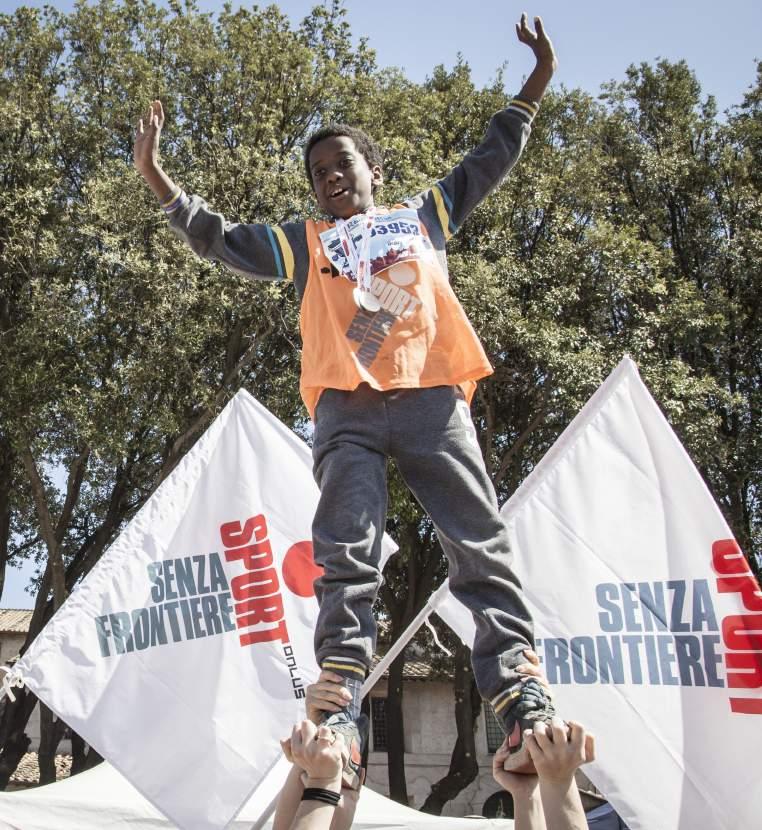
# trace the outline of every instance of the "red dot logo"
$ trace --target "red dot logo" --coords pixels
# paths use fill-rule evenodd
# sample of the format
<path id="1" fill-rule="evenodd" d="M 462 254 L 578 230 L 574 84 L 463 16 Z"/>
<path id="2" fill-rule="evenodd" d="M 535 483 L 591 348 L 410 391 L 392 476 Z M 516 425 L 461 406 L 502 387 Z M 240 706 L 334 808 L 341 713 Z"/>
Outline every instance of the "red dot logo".
<path id="1" fill-rule="evenodd" d="M 314 563 L 313 548 L 311 541 L 300 541 L 291 546 L 284 557 L 282 571 L 284 582 L 291 592 L 298 596 L 307 598 L 315 596 L 314 581 L 323 574 L 323 569 Z"/>

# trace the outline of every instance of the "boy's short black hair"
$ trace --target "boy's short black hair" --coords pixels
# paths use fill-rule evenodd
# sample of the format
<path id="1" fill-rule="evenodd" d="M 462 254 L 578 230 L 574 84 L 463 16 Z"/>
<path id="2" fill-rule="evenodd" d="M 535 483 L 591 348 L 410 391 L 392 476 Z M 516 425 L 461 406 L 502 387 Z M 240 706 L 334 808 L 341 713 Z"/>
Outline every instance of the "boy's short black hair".
<path id="1" fill-rule="evenodd" d="M 312 134 L 308 140 L 304 150 L 304 161 L 308 179 L 314 188 L 309 160 L 311 152 L 315 145 L 322 140 L 333 137 L 347 137 L 352 140 L 357 150 L 364 158 L 370 168 L 377 166 L 383 171 L 383 155 L 380 147 L 370 136 L 361 129 L 342 123 L 329 123 Z M 376 185 L 373 185 L 372 192 L 376 191 Z"/>

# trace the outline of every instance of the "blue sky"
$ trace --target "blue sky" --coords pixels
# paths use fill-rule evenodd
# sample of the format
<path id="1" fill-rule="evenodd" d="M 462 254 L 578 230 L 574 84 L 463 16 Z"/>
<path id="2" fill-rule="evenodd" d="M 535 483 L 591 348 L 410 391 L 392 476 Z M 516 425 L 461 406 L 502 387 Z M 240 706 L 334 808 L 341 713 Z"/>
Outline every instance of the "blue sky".
<path id="1" fill-rule="evenodd" d="M 387 0 L 381 3 L 364 0 L 347 0 L 348 17 L 355 37 L 365 36 L 376 51 L 379 66 L 400 66 L 412 80 L 422 81 L 439 62 L 451 67 L 459 52 L 471 66 L 476 83 L 487 84 L 500 66 L 507 62 L 506 85 L 510 91 L 517 89 L 534 64 L 530 51 L 516 41 L 513 25 L 523 11 L 542 15 L 561 62 L 554 83 L 597 93 L 607 80 L 622 80 L 626 69 L 631 63 L 652 62 L 661 57 L 675 61 L 683 58 L 696 73 L 705 94 L 715 95 L 721 111 L 739 103 L 756 76 L 755 59 L 762 59 L 762 3 L 745 0 L 728 0 L 721 4 L 707 0 L 673 0 L 630 2 L 547 0 L 535 6 L 495 0 L 456 2 L 452 0 Z M 28 581 L 30 568 L 20 571 L 9 569 L 0 607 L 31 607 L 31 597 L 22 590 Z M 311 0 L 283 0 L 278 5 L 297 22 L 316 4 Z M 0 12 L 9 13 L 21 5 L 43 6 L 43 1 L 20 3 L 0 0 Z M 218 10 L 223 4 L 199 0 L 202 10 Z M 58 9 L 72 9 L 72 2 L 52 2 Z"/>
<path id="2" fill-rule="evenodd" d="M 366 0 L 345 0 L 354 35 L 368 37 L 381 66 L 401 66 L 412 80 L 423 80 L 436 64 L 452 65 L 459 51 L 472 67 L 477 83 L 488 83 L 499 66 L 508 61 L 507 85 L 510 89 L 520 86 L 521 78 L 531 70 L 532 60 L 528 50 L 516 42 L 513 25 L 523 10 L 543 17 L 561 60 L 556 82 L 597 93 L 604 81 L 623 78 L 626 66 L 663 57 L 672 60 L 685 59 L 696 73 L 705 91 L 716 96 L 721 110 L 740 102 L 744 92 L 755 79 L 755 58 L 762 58 L 762 3 L 745 0 L 727 0 L 721 4 L 707 0 L 643 0 L 636 2 L 545 0 L 535 6 L 495 0 L 384 0 L 383 4 Z M 278 5 L 297 22 L 316 4 L 311 0 L 283 0 Z M 0 11 L 8 13 L 20 5 L 43 6 L 42 0 L 29 0 L 24 4 L 10 0 L 0 0 Z M 199 0 L 202 10 L 221 9 L 222 3 Z M 72 1 L 50 3 L 60 9 L 72 9 Z"/>

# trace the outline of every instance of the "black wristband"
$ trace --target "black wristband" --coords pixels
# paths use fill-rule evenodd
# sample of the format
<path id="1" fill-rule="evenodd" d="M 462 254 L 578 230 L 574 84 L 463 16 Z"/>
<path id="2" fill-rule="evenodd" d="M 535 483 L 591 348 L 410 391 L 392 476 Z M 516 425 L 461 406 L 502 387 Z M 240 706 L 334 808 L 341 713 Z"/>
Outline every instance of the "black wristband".
<path id="1" fill-rule="evenodd" d="M 333 806 L 337 806 L 340 800 L 340 793 L 321 788 L 305 788 L 302 795 L 301 801 L 314 800 L 323 802 Z"/>

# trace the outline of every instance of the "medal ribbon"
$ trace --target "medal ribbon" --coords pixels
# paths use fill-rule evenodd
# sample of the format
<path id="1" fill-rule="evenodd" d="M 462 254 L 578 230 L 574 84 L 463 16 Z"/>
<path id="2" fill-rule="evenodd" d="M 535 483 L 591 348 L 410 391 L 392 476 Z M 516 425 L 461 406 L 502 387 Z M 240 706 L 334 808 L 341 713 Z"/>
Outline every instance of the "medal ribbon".
<path id="1" fill-rule="evenodd" d="M 376 213 L 375 207 L 371 207 L 365 214 L 361 232 L 361 237 L 357 248 L 354 243 L 347 228 L 348 221 L 340 218 L 336 218 L 336 229 L 342 244 L 343 249 L 349 260 L 351 270 L 356 279 L 358 286 L 362 292 L 370 292 L 371 288 L 370 258 L 370 242 L 375 221 Z"/>

